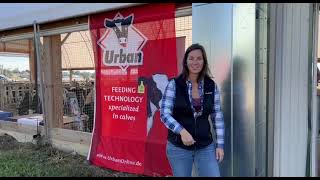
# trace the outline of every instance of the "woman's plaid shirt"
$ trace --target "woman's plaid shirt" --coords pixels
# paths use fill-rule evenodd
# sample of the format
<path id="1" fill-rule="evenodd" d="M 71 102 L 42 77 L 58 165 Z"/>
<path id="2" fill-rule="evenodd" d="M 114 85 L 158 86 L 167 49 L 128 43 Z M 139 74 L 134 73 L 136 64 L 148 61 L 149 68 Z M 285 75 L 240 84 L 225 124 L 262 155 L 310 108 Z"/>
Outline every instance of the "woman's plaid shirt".
<path id="1" fill-rule="evenodd" d="M 160 113 L 161 120 L 165 125 L 166 127 L 178 135 L 180 132 L 183 128 L 172 116 L 173 106 L 174 108 L 175 94 L 176 88 L 174 79 L 173 79 L 171 80 L 170 80 L 164 92 L 161 104 Z M 223 148 L 224 144 L 224 122 L 223 115 L 221 109 L 220 97 L 220 93 L 217 87 L 218 86 L 215 86 L 214 95 L 215 95 L 214 100 L 214 112 L 210 115 L 215 132 L 216 133 L 217 147 L 222 148 Z M 191 81 L 187 81 L 187 83 L 189 98 L 190 102 L 192 102 L 192 85 Z M 201 98 L 201 105 L 203 102 L 203 79 L 199 84 L 198 89 L 199 87 L 199 94 Z M 191 107 L 194 113 L 195 118 L 201 115 L 202 113 L 202 108 L 200 113 L 196 113 L 194 110 L 193 106 Z"/>

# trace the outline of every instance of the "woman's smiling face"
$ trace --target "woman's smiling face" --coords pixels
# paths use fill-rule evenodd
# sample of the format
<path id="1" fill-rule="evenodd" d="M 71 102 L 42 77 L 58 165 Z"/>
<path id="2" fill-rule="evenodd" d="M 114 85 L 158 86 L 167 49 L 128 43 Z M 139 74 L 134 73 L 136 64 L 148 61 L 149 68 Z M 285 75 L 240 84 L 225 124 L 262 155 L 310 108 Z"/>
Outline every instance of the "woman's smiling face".
<path id="1" fill-rule="evenodd" d="M 188 53 L 187 64 L 189 71 L 190 74 L 199 74 L 201 71 L 203 67 L 204 60 L 203 59 L 202 51 L 200 49 L 197 49 L 190 51 L 189 55 Z"/>

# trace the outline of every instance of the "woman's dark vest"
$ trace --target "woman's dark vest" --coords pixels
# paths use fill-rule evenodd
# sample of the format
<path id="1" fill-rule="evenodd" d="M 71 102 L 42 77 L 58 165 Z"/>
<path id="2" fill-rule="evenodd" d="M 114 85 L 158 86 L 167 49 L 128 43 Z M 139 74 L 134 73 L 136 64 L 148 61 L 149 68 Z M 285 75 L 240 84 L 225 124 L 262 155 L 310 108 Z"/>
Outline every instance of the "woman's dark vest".
<path id="1" fill-rule="evenodd" d="M 194 150 L 203 148 L 211 144 L 213 140 L 212 135 L 210 129 L 211 128 L 209 122 L 208 117 L 214 110 L 214 93 L 215 85 L 214 81 L 207 77 L 204 78 L 203 111 L 201 116 L 199 116 L 195 119 L 193 115 L 193 111 L 191 107 L 191 103 L 189 99 L 188 90 L 186 82 L 181 75 L 174 79 L 176 86 L 175 101 L 173 109 L 172 117 L 180 123 L 192 136 L 196 142 L 190 146 L 185 146 L 183 143 L 179 134 L 176 134 L 170 130 L 168 130 L 168 141 L 177 146 L 189 150 Z"/>

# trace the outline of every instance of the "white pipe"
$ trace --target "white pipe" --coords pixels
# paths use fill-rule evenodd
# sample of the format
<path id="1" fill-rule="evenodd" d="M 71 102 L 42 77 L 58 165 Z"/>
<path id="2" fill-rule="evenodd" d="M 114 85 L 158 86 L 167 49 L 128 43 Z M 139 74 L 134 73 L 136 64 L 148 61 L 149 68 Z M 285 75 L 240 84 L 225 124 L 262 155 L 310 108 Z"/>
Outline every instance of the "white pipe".
<path id="1" fill-rule="evenodd" d="M 38 35 L 37 23 L 35 20 L 33 25 L 34 29 L 34 37 L 36 53 L 37 61 L 37 70 L 39 81 L 37 80 L 38 81 L 40 86 L 39 91 L 40 89 L 40 95 L 42 102 L 41 101 L 43 115 L 45 131 L 45 135 L 48 141 L 49 139 L 48 122 L 46 118 L 45 103 L 44 92 L 43 77 L 41 69 L 40 48 L 39 43 L 39 39 L 40 37 Z"/>

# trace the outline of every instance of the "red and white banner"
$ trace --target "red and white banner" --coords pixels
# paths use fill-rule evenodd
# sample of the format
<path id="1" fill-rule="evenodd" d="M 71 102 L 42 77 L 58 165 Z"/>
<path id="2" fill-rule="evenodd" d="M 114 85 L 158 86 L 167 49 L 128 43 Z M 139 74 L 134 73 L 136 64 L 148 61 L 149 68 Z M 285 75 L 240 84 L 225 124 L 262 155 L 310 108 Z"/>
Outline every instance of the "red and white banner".
<path id="1" fill-rule="evenodd" d="M 175 4 L 148 4 L 146 5 L 92 15 L 89 20 L 92 41 L 95 59 L 96 73 L 96 109 L 93 136 L 89 156 L 90 162 L 96 165 L 120 171 L 155 176 L 166 176 L 172 174 L 166 155 L 167 129 L 160 120 L 159 110 L 162 96 L 169 79 L 177 75 L 177 58 L 175 28 Z"/>

